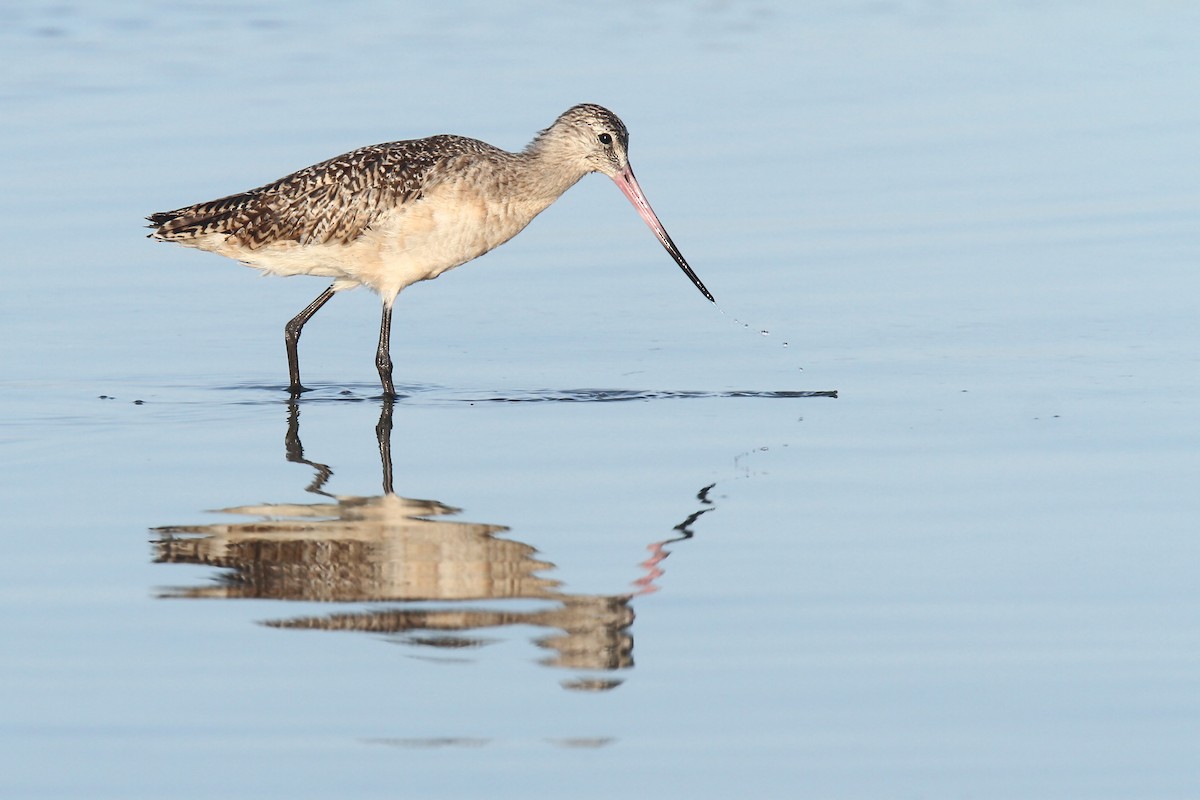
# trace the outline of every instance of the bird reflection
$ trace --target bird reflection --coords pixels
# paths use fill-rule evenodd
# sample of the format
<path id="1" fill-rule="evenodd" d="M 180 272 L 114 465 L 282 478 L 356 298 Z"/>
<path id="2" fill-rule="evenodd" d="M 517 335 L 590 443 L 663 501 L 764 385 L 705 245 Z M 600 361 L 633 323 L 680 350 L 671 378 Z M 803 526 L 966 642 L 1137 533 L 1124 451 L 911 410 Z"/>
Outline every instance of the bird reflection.
<path id="1" fill-rule="evenodd" d="M 378 608 L 264 621 L 269 627 L 381 633 L 443 660 L 454 660 L 463 651 L 490 643 L 484 632 L 516 625 L 531 626 L 542 632 L 533 642 L 547 652 L 540 663 L 553 667 L 611 673 L 633 666 L 632 598 L 655 591 L 672 544 L 693 537 L 692 523 L 713 509 L 709 485 L 696 494 L 701 507 L 676 525 L 670 536 L 649 545 L 650 557 L 641 564 L 644 573 L 629 591 L 610 595 L 571 593 L 549 574 L 555 567 L 531 545 L 508 537 L 506 526 L 452 520 L 460 510 L 436 501 L 402 497 L 394 493 L 391 455 L 392 403 L 384 401 L 377 429 L 382 471 L 381 496 L 337 496 L 324 489 L 333 471 L 329 466 L 306 458 L 300 438 L 300 410 L 290 403 L 285 457 L 315 470 L 308 491 L 323 498 L 315 503 L 246 505 L 219 510 L 250 520 L 187 526 L 167 526 L 154 529 L 155 562 L 209 565 L 223 569 L 217 580 L 207 585 L 166 589 L 160 596 L 174 598 L 240 598 L 382 604 Z M 603 692 L 622 682 L 612 675 L 562 681 L 566 689 Z M 510 600 L 540 602 L 511 604 Z"/>

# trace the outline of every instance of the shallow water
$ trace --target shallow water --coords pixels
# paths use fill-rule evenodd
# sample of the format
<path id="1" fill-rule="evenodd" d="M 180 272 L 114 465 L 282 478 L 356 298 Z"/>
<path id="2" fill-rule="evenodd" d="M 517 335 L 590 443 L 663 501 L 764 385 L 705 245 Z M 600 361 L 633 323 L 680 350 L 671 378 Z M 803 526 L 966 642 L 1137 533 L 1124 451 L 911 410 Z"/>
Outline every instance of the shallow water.
<path id="1" fill-rule="evenodd" d="M 7 156 L 0 199 L 7 290 L 0 299 L 0 487 L 6 534 L 0 541 L 0 793 L 7 797 L 614 797 L 1190 797 L 1200 793 L 1200 593 L 1195 582 L 1200 369 L 1195 75 L 1200 64 L 1200 14 L 1185 4 L 772 3 L 578 6 L 451 4 L 417 12 L 387 3 L 167 7 L 120 2 L 21 4 L 0 9 L 0 144 Z M 640 182 L 675 240 L 720 303 L 715 311 L 685 280 L 606 179 L 586 178 L 509 245 L 400 297 L 392 345 L 401 396 L 390 414 L 379 401 L 372 363 L 378 303 L 364 291 L 339 296 L 308 325 L 300 352 L 311 393 L 289 404 L 280 327 L 324 287 L 319 281 L 263 279 L 232 262 L 144 240 L 143 215 L 247 188 L 361 144 L 452 130 L 517 149 L 571 103 L 600 101 L 624 117 Z"/>

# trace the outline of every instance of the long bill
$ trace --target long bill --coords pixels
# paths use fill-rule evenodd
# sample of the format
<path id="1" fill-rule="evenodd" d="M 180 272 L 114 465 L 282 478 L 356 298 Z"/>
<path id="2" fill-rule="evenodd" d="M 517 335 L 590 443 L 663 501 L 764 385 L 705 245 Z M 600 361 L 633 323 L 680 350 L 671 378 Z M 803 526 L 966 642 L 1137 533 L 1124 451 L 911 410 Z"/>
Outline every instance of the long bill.
<path id="1" fill-rule="evenodd" d="M 627 166 L 624 170 L 613 177 L 614 182 L 635 207 L 642 218 L 651 229 L 667 251 L 702 294 L 710 301 L 715 303 L 715 299 L 686 261 L 666 231 L 648 202 L 635 177 L 631 167 Z"/>

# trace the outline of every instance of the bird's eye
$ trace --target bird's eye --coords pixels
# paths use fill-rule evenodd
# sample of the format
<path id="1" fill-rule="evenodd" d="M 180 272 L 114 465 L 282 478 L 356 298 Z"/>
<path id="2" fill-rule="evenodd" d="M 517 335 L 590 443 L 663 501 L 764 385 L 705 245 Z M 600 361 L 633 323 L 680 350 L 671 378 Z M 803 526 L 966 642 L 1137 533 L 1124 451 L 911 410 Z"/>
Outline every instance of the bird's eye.
<path id="1" fill-rule="evenodd" d="M 611 135 L 607 132 L 599 134 L 598 138 L 601 143 L 605 145 L 611 145 L 613 140 Z"/>

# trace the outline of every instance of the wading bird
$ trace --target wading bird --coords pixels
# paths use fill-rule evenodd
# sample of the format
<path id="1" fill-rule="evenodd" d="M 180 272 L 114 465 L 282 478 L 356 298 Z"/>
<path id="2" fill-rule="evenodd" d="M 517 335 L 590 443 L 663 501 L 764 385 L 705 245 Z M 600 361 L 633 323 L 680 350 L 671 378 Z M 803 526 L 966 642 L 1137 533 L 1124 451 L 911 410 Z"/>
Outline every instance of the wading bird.
<path id="1" fill-rule="evenodd" d="M 614 113 L 598 105 L 582 104 L 569 109 L 520 152 L 508 152 L 478 140 L 451 134 L 368 146 L 306 168 L 251 191 L 148 216 L 153 238 L 221 254 L 275 276 L 309 275 L 332 278 L 334 282 L 284 326 L 289 371 L 289 391 L 295 396 L 306 390 L 300 382 L 297 345 L 304 325 L 336 292 L 363 285 L 380 295 L 383 307 L 376 363 L 385 397 L 395 397 L 389 343 L 392 309 L 399 292 L 415 282 L 428 280 L 480 256 L 512 238 L 587 173 L 601 172 L 617 184 L 683 271 L 709 301 L 716 301 L 682 256 L 647 201 L 628 162 L 628 129 Z"/>

